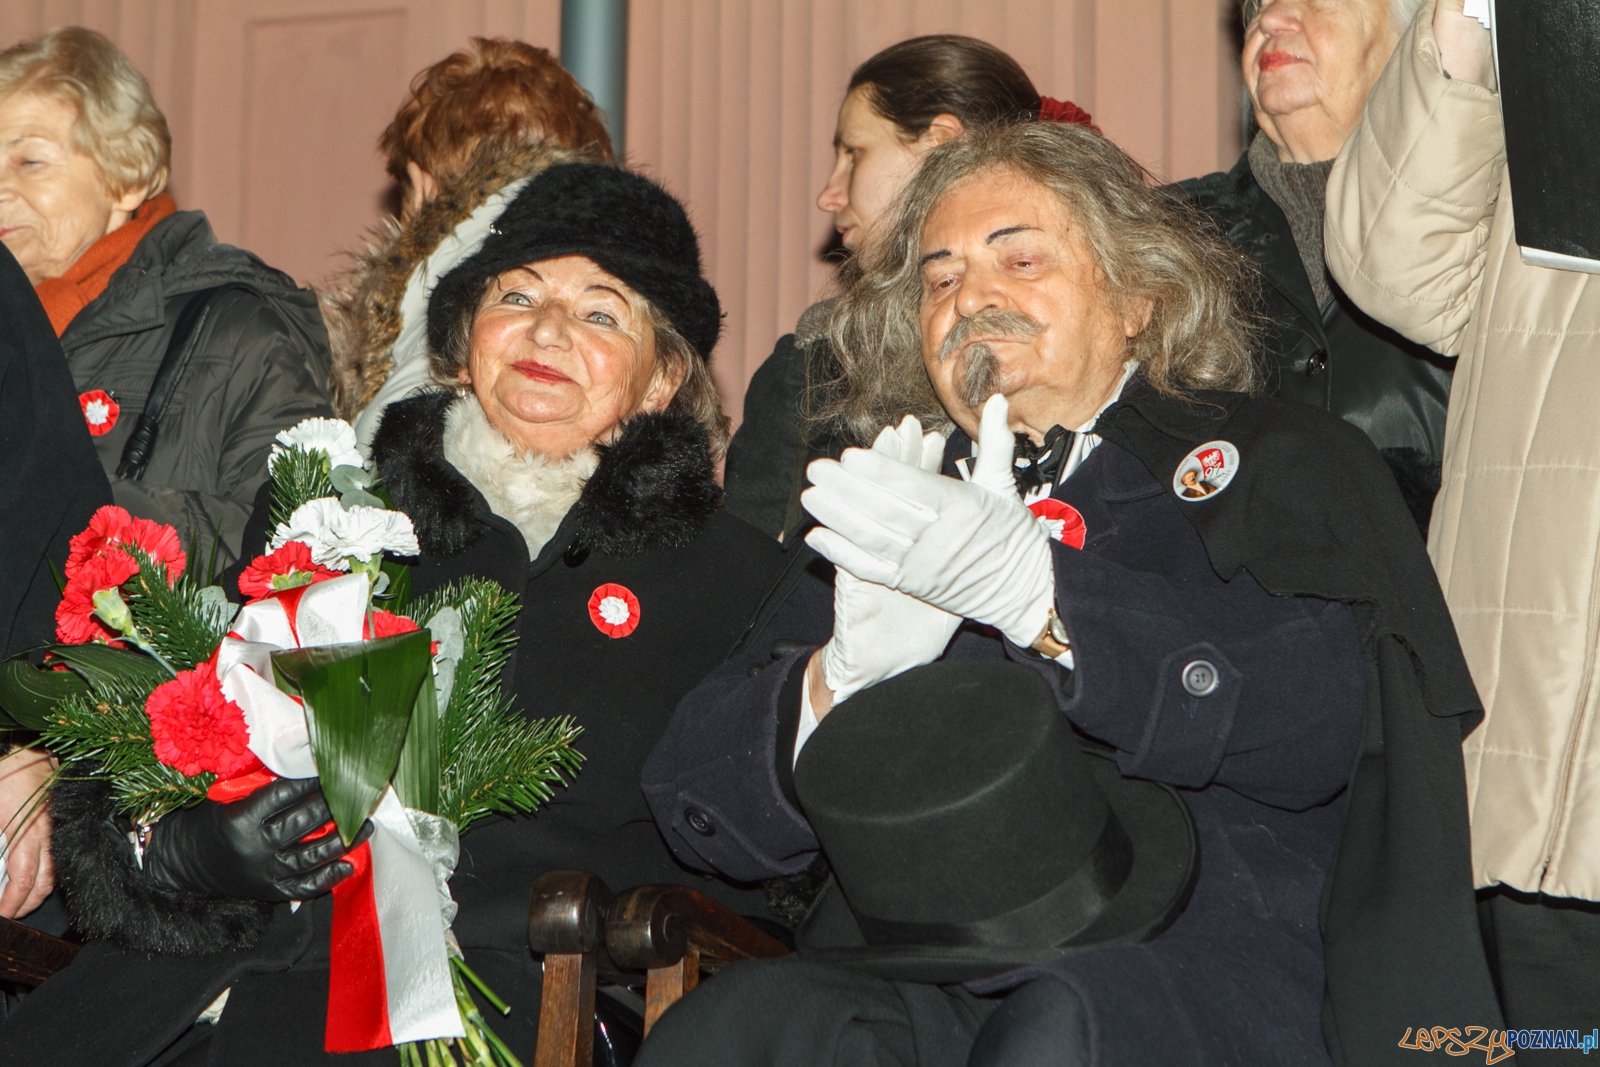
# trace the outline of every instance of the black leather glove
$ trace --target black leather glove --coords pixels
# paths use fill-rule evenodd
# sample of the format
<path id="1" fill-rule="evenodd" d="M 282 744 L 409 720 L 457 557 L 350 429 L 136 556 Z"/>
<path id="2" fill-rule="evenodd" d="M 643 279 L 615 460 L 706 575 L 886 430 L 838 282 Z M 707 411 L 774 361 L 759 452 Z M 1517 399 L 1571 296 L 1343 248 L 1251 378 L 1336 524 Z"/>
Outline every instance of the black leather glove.
<path id="1" fill-rule="evenodd" d="M 276 780 L 247 797 L 229 804 L 209 801 L 165 815 L 153 828 L 144 857 L 144 870 L 153 881 L 170 888 L 204 894 L 270 901 L 308 900 L 326 893 L 355 869 L 341 858 L 348 851 L 335 831 L 308 841 L 302 839 L 332 819 L 317 778 Z M 372 830 L 370 821 L 362 829 L 354 844 L 364 841 Z"/>

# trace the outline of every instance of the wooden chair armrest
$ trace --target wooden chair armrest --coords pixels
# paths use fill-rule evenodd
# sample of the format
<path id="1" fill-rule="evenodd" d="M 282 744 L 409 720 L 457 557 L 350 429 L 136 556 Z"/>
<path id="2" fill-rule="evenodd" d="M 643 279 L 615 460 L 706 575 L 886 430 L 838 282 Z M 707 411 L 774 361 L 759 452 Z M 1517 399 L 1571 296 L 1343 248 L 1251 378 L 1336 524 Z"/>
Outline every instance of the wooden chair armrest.
<path id="1" fill-rule="evenodd" d="M 534 880 L 529 906 L 528 937 L 530 948 L 545 957 L 537 1040 L 534 1067 L 589 1067 L 593 1058 L 593 1033 L 598 962 L 604 943 L 604 920 L 612 895 L 601 879 L 585 871 L 561 870 L 545 873 Z"/>
<path id="2" fill-rule="evenodd" d="M 603 943 L 606 910 L 614 897 L 602 880 L 589 872 L 573 870 L 556 870 L 541 875 L 533 881 L 528 918 L 528 937 L 531 950 L 543 954 L 580 954 L 595 950 Z"/>
<path id="3" fill-rule="evenodd" d="M 8 918 L 0 918 L 0 978 L 21 985 L 36 986 L 72 962 L 80 946 L 34 929 Z"/>
<path id="4" fill-rule="evenodd" d="M 716 900 L 688 887 L 673 885 L 649 885 L 627 890 L 610 902 L 605 925 L 606 949 L 613 963 L 622 969 L 643 970 L 647 972 L 645 1030 L 647 1035 L 657 1019 L 669 1007 L 697 985 L 702 965 L 709 969 L 738 960 L 786 956 L 788 948 Z"/>
<path id="5" fill-rule="evenodd" d="M 717 901 L 693 889 L 676 885 L 654 885 L 632 888 L 615 897 L 608 910 L 605 929 L 606 945 L 612 960 L 621 968 L 643 970 L 676 964 L 691 947 L 707 961 L 719 964 L 754 958 L 772 958 L 788 954 L 787 947 Z"/>

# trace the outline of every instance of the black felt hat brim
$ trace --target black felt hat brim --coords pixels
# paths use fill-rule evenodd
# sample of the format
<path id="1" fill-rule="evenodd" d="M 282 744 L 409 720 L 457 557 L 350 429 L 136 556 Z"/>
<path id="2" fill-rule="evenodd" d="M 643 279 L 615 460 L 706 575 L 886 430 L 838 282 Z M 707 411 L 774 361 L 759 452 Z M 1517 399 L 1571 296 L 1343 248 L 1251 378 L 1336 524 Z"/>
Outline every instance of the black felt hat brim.
<path id="1" fill-rule="evenodd" d="M 1086 750 L 1087 764 L 1134 844 L 1133 865 L 1123 886 L 1093 924 L 1062 946 L 868 946 L 864 945 L 808 946 L 797 954 L 806 961 L 839 965 L 883 978 L 941 984 L 972 981 L 1023 966 L 1045 963 L 1086 950 L 1148 941 L 1170 926 L 1186 905 L 1198 875 L 1199 855 L 1195 828 L 1187 806 L 1175 790 L 1163 784 L 1124 777 L 1110 758 Z"/>
<path id="2" fill-rule="evenodd" d="M 698 238 L 682 204 L 651 179 L 615 166 L 576 162 L 555 164 L 529 180 L 498 217 L 479 250 L 442 277 L 430 296 L 427 323 L 429 345 L 437 352 L 447 351 L 451 332 L 463 316 L 472 314 L 488 280 L 511 268 L 574 254 L 586 257 L 652 302 L 702 358 L 709 358 L 722 329 L 721 307 L 714 289 L 703 276 Z"/>

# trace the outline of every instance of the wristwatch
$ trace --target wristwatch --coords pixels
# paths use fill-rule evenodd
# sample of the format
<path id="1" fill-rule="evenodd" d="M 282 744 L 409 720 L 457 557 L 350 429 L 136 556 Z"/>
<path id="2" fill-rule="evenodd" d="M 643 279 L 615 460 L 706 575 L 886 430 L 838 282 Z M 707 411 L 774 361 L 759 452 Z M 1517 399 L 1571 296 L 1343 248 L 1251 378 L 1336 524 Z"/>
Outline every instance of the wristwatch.
<path id="1" fill-rule="evenodd" d="M 1048 611 L 1046 623 L 1040 634 L 1030 646 L 1033 650 L 1050 659 L 1056 659 L 1071 649 L 1067 631 L 1055 607 L 1052 606 Z"/>

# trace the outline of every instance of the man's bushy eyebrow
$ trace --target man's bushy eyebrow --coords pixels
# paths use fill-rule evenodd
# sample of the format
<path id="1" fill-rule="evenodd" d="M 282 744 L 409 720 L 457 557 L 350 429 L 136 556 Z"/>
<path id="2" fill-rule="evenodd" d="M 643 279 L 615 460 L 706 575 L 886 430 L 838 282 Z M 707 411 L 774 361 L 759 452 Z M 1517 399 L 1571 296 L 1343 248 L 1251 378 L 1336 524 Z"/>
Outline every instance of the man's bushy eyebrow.
<path id="1" fill-rule="evenodd" d="M 1020 224 L 997 230 L 987 236 L 985 244 L 991 243 L 1000 238 L 1026 232 L 1039 231 L 1040 227 Z M 947 258 L 951 255 L 949 249 L 942 249 L 923 256 L 919 262 L 919 267 L 925 266 L 930 262 L 938 259 Z"/>

